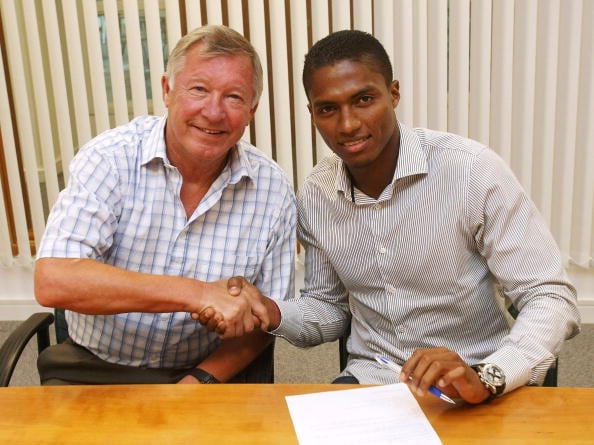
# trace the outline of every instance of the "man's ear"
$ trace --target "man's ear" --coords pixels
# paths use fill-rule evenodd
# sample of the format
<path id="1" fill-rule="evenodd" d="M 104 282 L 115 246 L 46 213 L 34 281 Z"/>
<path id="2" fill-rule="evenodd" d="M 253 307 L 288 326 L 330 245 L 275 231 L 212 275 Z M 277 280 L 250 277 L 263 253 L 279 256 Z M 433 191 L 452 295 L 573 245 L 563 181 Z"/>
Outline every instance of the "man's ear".
<path id="1" fill-rule="evenodd" d="M 312 113 L 312 108 L 310 103 L 308 103 L 307 106 L 308 112 L 309 110 L 310 116 Z"/>
<path id="2" fill-rule="evenodd" d="M 390 86 L 390 93 L 392 97 L 392 101 L 393 109 L 394 107 L 395 109 L 399 102 L 400 98 L 399 85 L 399 81 L 397 80 L 393 80 Z"/>
<path id="3" fill-rule="evenodd" d="M 161 80 L 162 91 L 162 95 L 163 103 L 164 103 L 167 108 L 168 104 L 169 94 L 171 90 L 171 89 L 169 81 L 167 74 L 163 74 Z"/>
<path id="4" fill-rule="evenodd" d="M 250 123 L 253 119 L 257 110 L 259 103 L 257 103 L 257 104 L 253 106 L 251 110 L 249 112 L 249 116 L 246 126 L 250 124 Z"/>

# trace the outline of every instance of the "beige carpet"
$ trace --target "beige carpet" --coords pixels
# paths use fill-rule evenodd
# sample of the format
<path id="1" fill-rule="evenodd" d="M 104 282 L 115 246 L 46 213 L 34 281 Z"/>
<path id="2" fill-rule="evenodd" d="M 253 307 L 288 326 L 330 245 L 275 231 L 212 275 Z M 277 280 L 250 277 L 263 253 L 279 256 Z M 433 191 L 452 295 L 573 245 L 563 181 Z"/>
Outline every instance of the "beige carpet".
<path id="1" fill-rule="evenodd" d="M 338 354 L 338 343 L 334 342 L 307 349 L 296 348 L 282 339 L 278 339 L 276 344 L 275 363 L 275 382 L 280 383 L 329 383 L 339 373 Z M 558 380 L 559 386 L 571 386 L 594 387 L 594 324 L 582 325 L 582 333 L 573 339 L 566 342 L 560 355 Z M 35 362 L 37 354 L 36 349 L 36 343 L 33 339 L 27 347 L 16 369 L 11 382 L 11 386 L 39 385 Z M 16 321 L 0 322 L 0 343 L 2 343 L 8 334 L 20 323 Z"/>

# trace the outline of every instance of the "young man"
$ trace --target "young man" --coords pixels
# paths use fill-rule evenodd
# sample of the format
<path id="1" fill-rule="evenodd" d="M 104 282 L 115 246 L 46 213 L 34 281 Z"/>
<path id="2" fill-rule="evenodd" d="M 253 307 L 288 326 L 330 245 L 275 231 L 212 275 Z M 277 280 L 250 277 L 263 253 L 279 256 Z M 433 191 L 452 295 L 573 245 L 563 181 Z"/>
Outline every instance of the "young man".
<path id="1" fill-rule="evenodd" d="M 231 380 L 268 346 L 273 336 L 254 329 L 254 314 L 267 326 L 267 314 L 259 301 L 228 296 L 226 278 L 240 274 L 273 299 L 290 298 L 294 290 L 295 200 L 291 184 L 278 166 L 240 138 L 255 113 L 262 89 L 262 70 L 257 52 L 242 35 L 224 26 L 206 26 L 184 35 L 172 52 L 162 82 L 163 99 L 169 111 L 165 117 L 144 116 L 100 135 L 83 147 L 71 164 L 70 184 L 61 194 L 50 215 L 38 255 L 35 274 L 36 297 L 43 306 L 66 308 L 70 340 L 50 348 L 38 358 L 42 383 L 118 383 L 213 382 Z M 227 336 L 247 336 L 222 340 L 188 315 L 204 311 L 226 330 Z M 76 362 L 70 371 L 66 362 Z"/>
<path id="2" fill-rule="evenodd" d="M 438 386 L 446 395 L 476 404 L 524 385 L 541 383 L 565 340 L 580 332 L 575 290 L 566 277 L 558 248 L 540 215 L 508 167 L 493 151 L 477 142 L 456 135 L 423 129 L 409 129 L 397 120 L 395 110 L 400 98 L 398 81 L 393 81 L 391 63 L 382 45 L 371 35 L 358 31 L 339 31 L 317 42 L 305 57 L 303 81 L 313 122 L 334 154 L 318 164 L 301 187 L 298 200 L 298 236 L 305 249 L 306 283 L 299 299 L 285 301 L 263 300 L 269 309 L 272 332 L 302 347 L 337 339 L 350 327 L 348 364 L 338 381 L 369 383 L 407 382 L 418 394 L 424 394 L 432 384 Z M 516 321 L 511 328 L 496 288 L 520 311 Z M 383 367 L 374 358 L 380 353 L 403 365 L 401 375 Z M 255 294 L 257 290 L 245 283 L 242 288 Z"/>

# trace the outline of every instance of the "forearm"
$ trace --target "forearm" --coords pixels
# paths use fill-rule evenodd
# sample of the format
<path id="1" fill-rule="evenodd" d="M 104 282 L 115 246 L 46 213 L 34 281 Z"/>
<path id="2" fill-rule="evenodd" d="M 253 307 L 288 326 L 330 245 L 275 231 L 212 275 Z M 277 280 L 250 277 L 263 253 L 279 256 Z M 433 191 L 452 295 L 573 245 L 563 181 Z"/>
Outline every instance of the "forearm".
<path id="1" fill-rule="evenodd" d="M 228 381 L 241 371 L 263 352 L 266 348 L 273 340 L 273 336 L 267 333 L 257 330 L 249 334 L 231 339 L 223 340 L 218 348 L 197 366 L 216 377 L 219 381 L 224 382 Z"/>
<path id="2" fill-rule="evenodd" d="M 42 258 L 36 262 L 34 279 L 35 285 L 35 294 L 38 301 L 43 306 L 64 308 L 86 314 L 109 314 L 129 312 L 167 312 L 184 311 L 191 312 L 191 308 L 200 309 L 199 302 L 204 291 L 204 282 L 181 277 L 153 275 L 129 271 L 88 259 Z"/>

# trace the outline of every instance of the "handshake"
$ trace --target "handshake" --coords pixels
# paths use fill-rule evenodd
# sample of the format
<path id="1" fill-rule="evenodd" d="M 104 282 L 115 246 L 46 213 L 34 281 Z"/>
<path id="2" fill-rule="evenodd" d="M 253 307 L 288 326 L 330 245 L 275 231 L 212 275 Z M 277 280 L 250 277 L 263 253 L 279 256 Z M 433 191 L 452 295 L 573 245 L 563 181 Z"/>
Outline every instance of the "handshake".
<path id="1" fill-rule="evenodd" d="M 280 310 L 273 300 L 262 295 L 258 289 L 242 277 L 235 276 L 228 279 L 204 284 L 202 307 L 197 311 L 192 311 L 191 315 L 193 319 L 198 321 L 210 331 L 214 331 L 222 338 L 231 338 L 240 336 L 259 328 L 264 331 L 275 329 L 280 323 Z"/>

